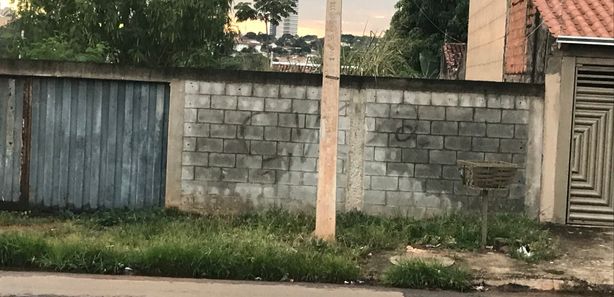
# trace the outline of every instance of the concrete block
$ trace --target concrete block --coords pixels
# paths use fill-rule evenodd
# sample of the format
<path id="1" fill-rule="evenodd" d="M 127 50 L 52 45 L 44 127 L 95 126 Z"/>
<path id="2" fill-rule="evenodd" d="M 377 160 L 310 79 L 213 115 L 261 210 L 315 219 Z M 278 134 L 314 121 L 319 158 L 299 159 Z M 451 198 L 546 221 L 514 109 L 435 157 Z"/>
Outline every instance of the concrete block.
<path id="1" fill-rule="evenodd" d="M 365 147 L 364 150 L 364 161 L 373 161 L 374 159 L 374 153 L 375 147 Z"/>
<path id="2" fill-rule="evenodd" d="M 349 102 L 353 96 L 355 96 L 356 89 L 342 88 L 340 90 L 340 101 L 343 102 Z"/>
<path id="3" fill-rule="evenodd" d="M 479 94 L 463 93 L 465 94 L 460 94 L 459 99 L 459 105 L 463 107 L 479 107 L 483 108 L 487 106 L 487 102 L 484 94 Z"/>
<path id="4" fill-rule="evenodd" d="M 528 126 L 526 125 L 515 125 L 515 127 L 514 138 L 519 139 L 528 139 Z"/>
<path id="5" fill-rule="evenodd" d="M 272 98 L 278 98 L 279 96 L 279 85 L 273 84 L 254 84 L 253 89 L 253 95 L 257 97 Z"/>
<path id="6" fill-rule="evenodd" d="M 414 203 L 413 198 L 413 193 L 408 192 L 386 191 L 386 205 L 389 207 L 397 208 L 397 212 L 401 210 L 398 208 L 405 208 L 413 206 Z M 390 210 L 387 211 L 390 212 Z"/>
<path id="7" fill-rule="evenodd" d="M 486 153 L 485 156 L 485 160 L 488 161 L 496 161 L 511 162 L 512 160 L 512 154 L 498 153 Z"/>
<path id="8" fill-rule="evenodd" d="M 502 139 L 500 144 L 501 144 L 500 150 L 501 152 L 512 153 L 526 153 L 527 151 L 527 140 L 517 139 Z"/>
<path id="9" fill-rule="evenodd" d="M 278 124 L 278 114 L 276 113 L 255 113 L 257 114 L 253 114 L 251 119 L 252 125 L 257 126 L 277 126 Z"/>
<path id="10" fill-rule="evenodd" d="M 305 128 L 312 129 L 319 129 L 320 127 L 320 116 L 318 115 L 305 115 Z"/>
<path id="11" fill-rule="evenodd" d="M 388 118 L 390 114 L 390 105 L 388 104 L 368 103 L 366 106 L 366 115 L 369 117 L 377 117 Z"/>
<path id="12" fill-rule="evenodd" d="M 378 176 L 372 176 L 371 179 L 372 182 L 371 187 L 374 190 L 397 191 L 398 189 L 398 183 L 399 179 L 398 177 Z"/>
<path id="13" fill-rule="evenodd" d="M 304 172 L 302 177 L 303 185 L 313 186 L 317 186 L 317 179 L 318 173 L 312 172 Z M 339 180 L 338 179 L 337 183 L 340 184 Z"/>
<path id="14" fill-rule="evenodd" d="M 306 90 L 306 98 L 309 100 L 320 100 L 321 98 L 321 92 L 322 88 L 320 87 L 318 87 L 308 86 Z"/>
<path id="15" fill-rule="evenodd" d="M 262 193 L 264 198 L 279 200 L 284 199 L 289 199 L 290 195 L 289 188 L 287 185 L 283 185 L 277 184 L 275 185 L 265 185 L 262 187 L 263 191 Z"/>
<path id="16" fill-rule="evenodd" d="M 525 154 L 513 154 L 512 161 L 512 162 L 521 166 L 524 168 L 525 164 L 526 166 L 527 159 L 527 155 Z"/>
<path id="17" fill-rule="evenodd" d="M 445 118 L 445 107 L 435 106 L 419 106 L 418 109 L 418 119 L 423 120 L 444 120 Z"/>
<path id="18" fill-rule="evenodd" d="M 226 153 L 247 154 L 250 152 L 249 145 L 249 141 L 243 140 L 230 139 L 226 139 L 225 141 L 224 139 L 224 152 Z"/>
<path id="19" fill-rule="evenodd" d="M 499 150 L 499 139 L 493 138 L 474 137 L 472 143 L 472 150 L 478 152 L 498 152 Z"/>
<path id="20" fill-rule="evenodd" d="M 338 123 L 339 130 L 344 131 L 349 131 L 350 129 L 350 118 L 346 116 L 343 116 L 339 117 L 339 125 Z"/>
<path id="21" fill-rule="evenodd" d="M 379 103 L 402 104 L 404 97 L 404 95 L 402 90 L 393 90 L 377 89 L 376 92 L 376 102 Z"/>
<path id="22" fill-rule="evenodd" d="M 442 93 L 434 92 L 433 94 L 432 92 L 432 97 L 431 101 L 433 106 L 458 106 L 459 104 L 459 95 L 456 93 Z"/>
<path id="23" fill-rule="evenodd" d="M 184 136 L 191 137 L 208 137 L 209 135 L 209 124 L 189 123 L 185 123 L 184 126 Z"/>
<path id="24" fill-rule="evenodd" d="M 376 118 L 371 117 L 369 118 L 365 118 L 365 131 L 376 131 Z"/>
<path id="25" fill-rule="evenodd" d="M 195 167 L 195 180 L 216 181 L 221 181 L 222 177 L 222 170 L 223 169 L 219 168 Z"/>
<path id="26" fill-rule="evenodd" d="M 185 87 L 184 89 L 186 94 L 198 94 L 199 90 L 199 83 L 195 81 L 186 81 L 185 83 Z"/>
<path id="27" fill-rule="evenodd" d="M 316 170 L 317 159 L 315 158 L 301 157 L 291 157 L 289 158 L 290 162 L 290 167 L 289 167 L 291 171 L 310 172 L 315 172 Z"/>
<path id="28" fill-rule="evenodd" d="M 377 94 L 377 90 L 375 89 L 363 89 L 359 91 L 362 97 L 363 97 L 363 101 L 367 103 L 374 103 L 376 102 Z"/>
<path id="29" fill-rule="evenodd" d="M 197 109 L 187 108 L 185 109 L 184 110 L 184 122 L 188 123 L 192 123 L 197 122 L 197 117 L 198 111 Z"/>
<path id="30" fill-rule="evenodd" d="M 474 114 L 474 110 L 473 108 L 461 107 L 447 107 L 446 110 L 446 120 L 449 121 L 464 121 L 469 122 L 473 121 Z"/>
<path id="31" fill-rule="evenodd" d="M 445 179 L 450 180 L 460 180 L 461 178 L 458 167 L 457 165 L 451 165 L 447 166 L 443 166 L 443 173 L 442 177 Z"/>
<path id="32" fill-rule="evenodd" d="M 399 188 L 401 191 L 412 192 L 421 192 L 425 191 L 426 187 L 426 182 L 424 179 L 408 178 L 399 178 Z"/>
<path id="33" fill-rule="evenodd" d="M 454 191 L 454 182 L 449 180 L 445 180 L 437 179 L 438 180 L 429 179 L 426 183 L 426 192 L 429 193 L 453 193 Z"/>
<path id="34" fill-rule="evenodd" d="M 473 196 L 477 196 L 481 193 L 479 192 L 481 191 L 472 189 L 466 186 L 460 181 L 455 181 L 454 184 L 454 194 L 457 195 Z"/>
<path id="35" fill-rule="evenodd" d="M 251 154 L 258 155 L 270 155 L 275 154 L 273 153 L 277 151 L 277 143 L 275 142 L 263 141 L 251 141 Z"/>
<path id="36" fill-rule="evenodd" d="M 389 147 L 408 148 L 415 148 L 417 145 L 417 135 L 412 133 L 392 133 L 389 137 Z"/>
<path id="37" fill-rule="evenodd" d="M 488 108 L 509 109 L 514 109 L 515 107 L 515 98 L 514 96 L 504 95 L 497 95 L 491 94 L 487 96 L 487 104 Z"/>
<path id="38" fill-rule="evenodd" d="M 249 172 L 249 182 L 252 183 L 272 184 L 276 183 L 276 171 L 274 170 L 254 169 L 250 169 Z"/>
<path id="39" fill-rule="evenodd" d="M 211 99 L 211 108 L 214 109 L 218 109 L 233 110 L 237 109 L 238 96 L 230 96 L 214 95 Z"/>
<path id="40" fill-rule="evenodd" d="M 185 98 L 185 107 L 190 109 L 203 108 L 210 108 L 211 100 L 211 96 L 209 95 L 186 95 Z"/>
<path id="41" fill-rule="evenodd" d="M 366 145 L 368 146 L 387 147 L 388 145 L 388 135 L 387 133 L 367 132 L 366 137 Z"/>
<path id="42" fill-rule="evenodd" d="M 302 143 L 286 142 L 279 142 L 277 146 L 277 155 L 284 156 L 304 156 L 304 146 Z"/>
<path id="43" fill-rule="evenodd" d="M 384 191 L 375 191 L 369 190 L 364 192 L 364 204 L 371 205 L 386 205 L 386 192 Z"/>
<path id="44" fill-rule="evenodd" d="M 470 151 L 471 149 L 471 145 L 472 141 L 471 137 L 447 136 L 446 135 L 444 142 L 444 148 L 446 149 L 460 151 Z"/>
<path id="45" fill-rule="evenodd" d="M 265 99 L 265 111 L 270 112 L 291 112 L 292 110 L 292 100 L 290 99 L 267 99 L 269 98 Z"/>
<path id="46" fill-rule="evenodd" d="M 303 156 L 308 157 L 318 157 L 319 155 L 319 143 L 305 143 L 304 146 Z"/>
<path id="47" fill-rule="evenodd" d="M 290 192 L 292 196 L 291 198 L 297 200 L 299 200 L 305 204 L 315 206 L 317 189 L 315 186 L 290 186 Z"/>
<path id="48" fill-rule="evenodd" d="M 459 135 L 464 136 L 485 136 L 486 134 L 486 124 L 482 123 L 478 123 L 460 122 L 459 125 Z"/>
<path id="49" fill-rule="evenodd" d="M 457 159 L 460 160 L 484 160 L 484 158 L 485 154 L 480 152 L 459 151 L 458 153 L 457 151 Z"/>
<path id="50" fill-rule="evenodd" d="M 313 114 L 318 114 L 320 113 L 319 106 L 320 102 L 319 101 L 311 100 L 293 100 L 293 103 L 292 110 L 294 113 Z"/>
<path id="51" fill-rule="evenodd" d="M 406 104 L 419 105 L 431 105 L 431 101 L 432 93 L 430 92 L 423 92 L 405 91 L 404 94 L 404 101 Z"/>
<path id="52" fill-rule="evenodd" d="M 514 102 L 516 103 L 515 108 L 519 110 L 529 110 L 530 108 L 530 102 L 528 97 L 522 97 L 520 96 L 515 98 L 516 101 Z"/>
<path id="53" fill-rule="evenodd" d="M 290 162 L 288 157 L 278 156 L 263 156 L 263 169 L 289 170 L 289 168 Z"/>
<path id="54" fill-rule="evenodd" d="M 431 121 L 419 120 L 404 120 L 403 122 L 403 126 L 402 130 L 397 132 L 404 133 L 427 134 L 431 134 Z"/>
<path id="55" fill-rule="evenodd" d="M 374 149 L 374 157 L 375 161 L 397 162 L 401 162 L 402 158 L 402 150 L 399 148 L 378 148 L 380 147 Z"/>
<path id="56" fill-rule="evenodd" d="M 501 122 L 501 110 L 497 109 L 483 109 L 479 108 L 481 109 L 475 109 L 474 120 L 476 122 L 482 122 L 497 123 Z"/>
<path id="57" fill-rule="evenodd" d="M 430 164 L 416 164 L 415 167 L 415 176 L 419 178 L 441 178 L 442 174 L 442 165 Z"/>
<path id="58" fill-rule="evenodd" d="M 527 110 L 503 110 L 502 113 L 502 118 L 501 122 L 503 123 L 522 124 L 528 124 L 529 120 L 529 111 Z"/>
<path id="59" fill-rule="evenodd" d="M 292 113 L 282 113 L 284 114 L 279 114 L 279 120 L 278 124 L 280 127 L 284 127 L 301 128 L 305 127 L 305 116 L 304 114 Z"/>
<path id="60" fill-rule="evenodd" d="M 428 149 L 443 149 L 444 140 L 444 136 L 419 135 L 418 135 L 417 138 L 417 148 Z"/>
<path id="61" fill-rule="evenodd" d="M 513 138 L 514 136 L 514 129 L 515 129 L 514 125 L 508 124 L 487 124 L 487 135 L 488 137 L 497 138 Z"/>
<path id="62" fill-rule="evenodd" d="M 307 143 L 319 143 L 319 131 L 314 129 L 292 129 L 292 142 Z M 340 144 L 343 144 L 341 140 L 342 139 L 339 139 Z"/>
<path id="63" fill-rule="evenodd" d="M 249 173 L 248 169 L 226 168 L 222 168 L 222 181 L 231 182 L 247 182 L 249 174 Z"/>
<path id="64" fill-rule="evenodd" d="M 364 162 L 364 173 L 365 175 L 374 176 L 385 176 L 386 174 L 386 163 L 384 162 L 377 162 L 368 161 Z"/>
<path id="65" fill-rule="evenodd" d="M 194 180 L 194 167 L 192 166 L 182 166 L 182 180 Z"/>
<path id="66" fill-rule="evenodd" d="M 438 121 L 433 121 L 431 127 L 431 134 L 436 135 L 458 135 L 458 123 L 456 122 Z"/>
<path id="67" fill-rule="evenodd" d="M 402 160 L 403 162 L 412 163 L 428 163 L 429 161 L 429 154 L 428 150 L 420 149 L 403 149 L 402 154 Z"/>
<path id="68" fill-rule="evenodd" d="M 457 159 L 456 158 L 456 152 L 454 151 L 449 151 L 434 150 L 430 151 L 430 163 L 433 164 L 447 164 L 451 165 L 456 164 Z"/>
<path id="69" fill-rule="evenodd" d="M 277 183 L 283 185 L 301 185 L 302 183 L 302 173 L 300 172 L 278 171 L 277 174 Z"/>
<path id="70" fill-rule="evenodd" d="M 282 85 L 280 87 L 280 96 L 281 98 L 294 99 L 306 99 L 306 86 L 283 85 Z"/>
<path id="71" fill-rule="evenodd" d="M 183 140 L 183 150 L 181 151 L 187 152 L 191 152 L 196 151 L 196 138 L 186 137 L 184 137 Z"/>
<path id="72" fill-rule="evenodd" d="M 196 147 L 198 151 L 203 152 L 223 152 L 224 148 L 224 144 L 222 139 L 202 138 L 198 138 L 196 143 Z"/>
<path id="73" fill-rule="evenodd" d="M 225 111 L 224 122 L 225 124 L 244 125 L 249 125 L 250 120 L 251 118 L 251 114 L 250 112 L 242 111 L 233 111 L 227 110 L 229 111 Z"/>
<path id="74" fill-rule="evenodd" d="M 226 95 L 235 96 L 242 96 L 246 97 L 248 96 L 252 96 L 253 85 L 250 83 L 228 83 L 226 86 Z"/>
<path id="75" fill-rule="evenodd" d="M 264 127 L 246 126 L 240 126 L 238 129 L 238 138 L 248 140 L 263 140 L 264 138 Z"/>
<path id="76" fill-rule="evenodd" d="M 269 127 L 265 127 L 264 134 L 264 138 L 265 140 L 274 141 L 290 141 L 291 137 L 291 129 L 289 128 Z"/>
<path id="77" fill-rule="evenodd" d="M 387 163 L 387 168 L 386 175 L 389 176 L 414 177 L 414 164 L 406 163 Z"/>
<path id="78" fill-rule="evenodd" d="M 261 197 L 263 190 L 264 186 L 260 184 L 248 183 L 237 183 L 234 190 L 237 195 L 238 195 L 244 199 L 250 200 L 253 204 L 258 205 L 261 201 Z"/>
<path id="79" fill-rule="evenodd" d="M 205 123 L 223 123 L 224 115 L 224 111 L 222 110 L 200 109 L 198 111 L 198 122 Z"/>
<path id="80" fill-rule="evenodd" d="M 398 131 L 397 130 L 405 128 L 403 125 L 403 121 L 401 120 L 390 119 L 384 118 L 375 118 L 375 129 L 373 130 L 380 132 L 388 132 L 395 133 Z M 405 133 L 411 133 L 414 131 L 405 131 Z"/>
<path id="81" fill-rule="evenodd" d="M 259 155 L 258 155 L 237 154 L 239 155 L 236 155 L 236 167 L 239 168 L 243 168 L 258 169 L 262 168 L 263 161 L 263 157 Z"/>
<path id="82" fill-rule="evenodd" d="M 208 158 L 209 154 L 207 153 L 193 152 L 183 152 L 182 155 L 182 165 L 189 166 L 208 166 Z"/>
<path id="83" fill-rule="evenodd" d="M 248 111 L 253 111 L 260 112 L 264 111 L 264 100 L 263 98 L 251 97 L 239 97 L 238 100 L 238 108 L 239 110 Z"/>
<path id="84" fill-rule="evenodd" d="M 235 167 L 235 155 L 233 154 L 215 153 L 211 153 L 209 156 L 209 166 L 214 167 Z"/>
<path id="85" fill-rule="evenodd" d="M 200 94 L 219 95 L 224 95 L 225 93 L 225 83 L 221 82 L 200 82 L 199 85 L 200 89 L 199 92 Z"/>
<path id="86" fill-rule="evenodd" d="M 225 138 L 232 139 L 236 138 L 237 132 L 237 126 L 233 125 L 211 125 L 211 137 L 218 138 Z"/>

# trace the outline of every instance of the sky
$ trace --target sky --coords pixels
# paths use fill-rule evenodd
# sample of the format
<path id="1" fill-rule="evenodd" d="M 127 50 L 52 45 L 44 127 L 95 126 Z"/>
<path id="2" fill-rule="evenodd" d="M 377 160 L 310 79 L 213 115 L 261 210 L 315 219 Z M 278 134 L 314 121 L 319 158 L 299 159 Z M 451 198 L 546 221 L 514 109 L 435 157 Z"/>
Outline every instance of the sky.
<path id="1" fill-rule="evenodd" d="M 390 20 L 395 11 L 394 7 L 398 0 L 343 0 L 343 32 L 349 34 L 362 35 L 363 33 L 367 35 L 372 31 L 377 33 L 381 33 L 389 28 Z M 303 35 L 314 34 L 320 36 L 324 36 L 325 18 L 325 6 L 326 0 L 299 0 L 299 35 Z M 263 23 L 259 22 L 245 22 L 236 25 L 242 33 L 251 32 L 265 32 L 265 27 Z"/>
<path id="2" fill-rule="evenodd" d="M 343 32 L 347 34 L 353 34 L 357 35 L 368 34 L 372 31 L 377 33 L 381 33 L 389 28 L 390 20 L 395 11 L 394 7 L 398 0 L 343 0 Z M 305 35 L 314 34 L 319 36 L 323 36 L 325 24 L 325 6 L 326 0 L 299 0 L 299 35 Z M 261 22 L 246 22 L 234 24 L 242 33 L 253 32 L 265 32 L 265 25 Z M 9 0 L 0 0 L 0 8 L 5 7 L 9 2 Z"/>

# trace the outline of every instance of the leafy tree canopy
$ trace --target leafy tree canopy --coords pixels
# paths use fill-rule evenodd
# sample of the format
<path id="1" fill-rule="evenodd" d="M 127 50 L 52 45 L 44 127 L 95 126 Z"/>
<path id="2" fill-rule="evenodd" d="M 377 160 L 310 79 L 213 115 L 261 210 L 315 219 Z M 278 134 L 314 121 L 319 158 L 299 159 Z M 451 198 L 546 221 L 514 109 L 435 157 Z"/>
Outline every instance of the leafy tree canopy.
<path id="1" fill-rule="evenodd" d="M 444 42 L 466 42 L 469 4 L 469 0 L 400 0 L 396 6 L 397 11 L 392 18 L 390 32 L 404 41 L 402 48 L 403 55 L 411 67 L 429 76 L 433 75 L 432 71 L 439 67 L 439 61 L 441 54 L 441 49 Z"/>
<path id="2" fill-rule="evenodd" d="M 296 13 L 297 4 L 296 0 L 254 0 L 253 3 L 245 2 L 240 2 L 234 7 L 235 11 L 235 16 L 238 22 L 241 22 L 249 20 L 258 20 L 265 23 L 267 35 L 269 35 L 269 24 L 275 25 L 279 25 L 282 20 L 292 14 Z"/>
<path id="3" fill-rule="evenodd" d="M 19 33 L 23 29 L 24 35 L 17 52 L 24 57 L 40 59 L 83 60 L 131 64 L 141 64 L 155 66 L 208 66 L 232 49 L 232 35 L 226 29 L 230 21 L 228 14 L 232 0 L 183 0 L 179 1 L 157 0 L 16 0 L 18 18 L 15 22 Z"/>

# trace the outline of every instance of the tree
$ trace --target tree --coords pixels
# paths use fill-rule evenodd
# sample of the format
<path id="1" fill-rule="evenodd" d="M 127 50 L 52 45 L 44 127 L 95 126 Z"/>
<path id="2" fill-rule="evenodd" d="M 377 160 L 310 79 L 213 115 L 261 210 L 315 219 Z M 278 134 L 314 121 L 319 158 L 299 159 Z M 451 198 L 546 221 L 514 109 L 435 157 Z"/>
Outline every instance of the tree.
<path id="1" fill-rule="evenodd" d="M 441 49 L 444 42 L 466 42 L 468 17 L 469 0 L 400 0 L 396 6 L 397 11 L 392 18 L 390 32 L 403 41 L 402 47 L 403 55 L 411 67 L 427 76 L 436 75 L 441 55 Z"/>
<path id="2" fill-rule="evenodd" d="M 141 64 L 153 66 L 208 66 L 216 63 L 221 57 L 232 50 L 232 33 L 226 30 L 230 21 L 228 14 L 233 0 L 185 0 L 179 1 L 153 0 L 16 0 L 19 18 L 15 22 L 24 33 L 24 38 L 19 45 L 22 56 L 41 59 L 54 58 L 65 60 L 93 59 L 97 61 L 102 59 L 107 62 L 129 64 Z"/>
<path id="3" fill-rule="evenodd" d="M 265 31 L 268 36 L 269 34 L 269 24 L 278 26 L 282 20 L 288 17 L 292 14 L 295 14 L 297 6 L 296 0 L 254 0 L 253 4 L 248 2 L 239 2 L 234 8 L 236 11 L 235 16 L 238 22 L 243 22 L 249 20 L 256 20 L 263 21 L 266 27 Z"/>

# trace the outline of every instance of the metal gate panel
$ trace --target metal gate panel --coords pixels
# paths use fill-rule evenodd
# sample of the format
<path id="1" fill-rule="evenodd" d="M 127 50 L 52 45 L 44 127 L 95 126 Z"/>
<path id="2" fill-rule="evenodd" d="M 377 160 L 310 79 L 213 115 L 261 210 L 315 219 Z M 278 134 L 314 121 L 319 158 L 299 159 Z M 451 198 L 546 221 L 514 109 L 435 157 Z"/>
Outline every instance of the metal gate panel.
<path id="1" fill-rule="evenodd" d="M 597 64 L 577 64 L 574 112 L 574 124 L 571 147 L 568 222 L 574 224 L 601 225 L 614 226 L 614 83 L 614 66 L 609 66 Z"/>
<path id="2" fill-rule="evenodd" d="M 22 118 L 23 114 L 23 99 L 24 81 L 17 79 L 4 77 L 0 77 L 0 202 L 9 203 L 15 203 L 20 201 L 21 195 L 20 183 L 21 171 L 22 137 L 23 122 Z"/>
<path id="3" fill-rule="evenodd" d="M 161 83 L 55 78 L 34 78 L 32 84 L 32 135 L 30 167 L 30 205 L 51 208 L 83 210 L 106 208 L 143 208 L 163 205 L 166 161 L 166 126 L 168 115 L 169 85 Z"/>

